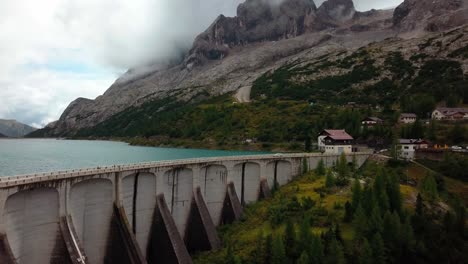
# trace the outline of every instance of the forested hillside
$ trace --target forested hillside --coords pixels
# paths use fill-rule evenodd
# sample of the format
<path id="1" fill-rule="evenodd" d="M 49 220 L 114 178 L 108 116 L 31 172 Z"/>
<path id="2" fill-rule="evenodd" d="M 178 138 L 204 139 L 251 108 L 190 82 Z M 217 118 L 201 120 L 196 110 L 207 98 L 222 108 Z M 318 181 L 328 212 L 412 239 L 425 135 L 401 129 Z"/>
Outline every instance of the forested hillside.
<path id="1" fill-rule="evenodd" d="M 389 165 L 379 165 L 369 161 L 362 170 L 357 170 L 342 160 L 332 169 L 325 169 L 322 164 L 313 172 L 307 173 L 286 186 L 276 191 L 274 197 L 247 207 L 244 219 L 232 225 L 220 227 L 225 248 L 215 252 L 203 253 L 195 257 L 195 263 L 219 264 L 224 263 L 270 263 L 274 264 L 291 263 L 305 264 L 316 263 L 467 263 L 468 243 L 465 202 L 459 198 L 461 194 L 445 185 L 447 180 L 442 176 L 409 164 L 393 162 Z"/>

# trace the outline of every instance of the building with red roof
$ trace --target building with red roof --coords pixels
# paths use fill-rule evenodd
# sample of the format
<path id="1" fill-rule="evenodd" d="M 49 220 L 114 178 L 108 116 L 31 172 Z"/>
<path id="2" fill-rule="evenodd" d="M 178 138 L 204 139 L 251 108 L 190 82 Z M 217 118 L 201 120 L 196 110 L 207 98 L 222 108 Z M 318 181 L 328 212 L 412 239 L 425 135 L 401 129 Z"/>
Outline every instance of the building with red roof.
<path id="1" fill-rule="evenodd" d="M 348 134 L 345 130 L 336 130 L 326 129 L 321 132 L 318 137 L 318 146 L 321 151 L 325 153 L 334 154 L 348 153 L 352 153 L 352 145 L 354 140 L 352 136 Z"/>

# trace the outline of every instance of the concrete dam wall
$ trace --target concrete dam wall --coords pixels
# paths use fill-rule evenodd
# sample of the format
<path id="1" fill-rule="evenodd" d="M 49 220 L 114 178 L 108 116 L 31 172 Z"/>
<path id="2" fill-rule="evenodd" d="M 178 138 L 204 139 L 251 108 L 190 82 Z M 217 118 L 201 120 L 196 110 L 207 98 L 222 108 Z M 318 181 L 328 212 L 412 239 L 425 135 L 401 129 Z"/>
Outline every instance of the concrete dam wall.
<path id="1" fill-rule="evenodd" d="M 308 169 L 314 169 L 322 158 L 329 167 L 340 157 L 332 155 L 312 154 L 269 155 L 212 158 L 149 163 L 32 175 L 0 177 L 0 263 L 10 264 L 49 263 L 191 263 L 190 253 L 220 248 L 221 244 L 216 231 L 216 226 L 231 223 L 241 217 L 243 206 L 269 196 L 274 184 L 285 185 L 303 171 L 305 163 Z M 350 163 L 354 156 L 360 167 L 371 153 L 355 153 L 347 157 Z"/>

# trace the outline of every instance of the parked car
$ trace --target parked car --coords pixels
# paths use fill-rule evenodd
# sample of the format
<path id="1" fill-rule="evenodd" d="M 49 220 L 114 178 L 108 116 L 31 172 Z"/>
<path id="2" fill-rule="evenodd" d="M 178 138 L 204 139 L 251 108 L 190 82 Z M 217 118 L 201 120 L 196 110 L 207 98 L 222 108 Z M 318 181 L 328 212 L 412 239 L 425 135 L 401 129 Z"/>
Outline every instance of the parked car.
<path id="1" fill-rule="evenodd" d="M 454 150 L 463 150 L 463 148 L 459 146 L 452 146 L 451 149 Z"/>

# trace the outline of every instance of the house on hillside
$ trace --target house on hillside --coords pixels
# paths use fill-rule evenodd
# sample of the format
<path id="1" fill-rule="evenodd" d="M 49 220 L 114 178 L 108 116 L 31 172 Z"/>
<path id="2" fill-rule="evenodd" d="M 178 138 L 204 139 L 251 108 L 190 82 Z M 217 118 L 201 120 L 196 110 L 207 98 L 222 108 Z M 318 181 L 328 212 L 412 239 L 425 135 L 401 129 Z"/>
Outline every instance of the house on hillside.
<path id="1" fill-rule="evenodd" d="M 405 124 L 411 124 L 415 123 L 417 119 L 417 115 L 413 113 L 401 113 L 400 115 L 399 122 Z"/>
<path id="2" fill-rule="evenodd" d="M 328 129 L 321 132 L 318 137 L 318 146 L 320 150 L 325 153 L 331 154 L 352 153 L 353 137 L 344 130 L 328 130 Z"/>
<path id="3" fill-rule="evenodd" d="M 430 143 L 426 141 L 421 139 L 400 139 L 398 144 L 397 147 L 398 151 L 398 155 L 400 159 L 409 160 L 414 160 L 416 156 L 416 151 L 420 149 L 428 149 Z"/>
<path id="4" fill-rule="evenodd" d="M 364 126 L 371 127 L 381 124 L 383 124 L 383 120 L 379 118 L 375 117 L 367 117 L 360 123 Z"/>
<path id="5" fill-rule="evenodd" d="M 438 108 L 433 111 L 432 115 L 432 119 L 435 120 L 448 120 L 453 121 L 464 120 L 468 120 L 468 108 Z"/>

